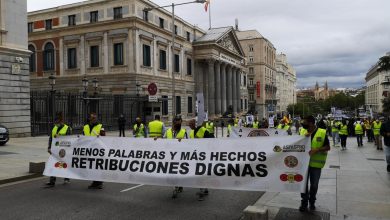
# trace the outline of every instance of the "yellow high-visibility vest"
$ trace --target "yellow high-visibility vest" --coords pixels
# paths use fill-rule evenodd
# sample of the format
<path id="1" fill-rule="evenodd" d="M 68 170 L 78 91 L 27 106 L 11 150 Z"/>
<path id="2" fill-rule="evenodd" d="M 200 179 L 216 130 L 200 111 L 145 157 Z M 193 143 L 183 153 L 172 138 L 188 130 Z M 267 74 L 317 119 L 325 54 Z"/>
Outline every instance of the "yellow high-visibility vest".
<path id="1" fill-rule="evenodd" d="M 327 156 L 327 152 L 319 152 L 317 153 L 312 155 L 310 158 L 309 166 L 311 167 L 318 168 L 323 168 L 326 162 Z M 326 135 L 326 130 L 324 129 L 318 128 L 318 129 L 311 143 L 311 148 L 313 149 L 317 149 L 323 147 Z"/>
<path id="2" fill-rule="evenodd" d="M 90 125 L 88 124 L 86 125 L 85 125 L 83 129 L 85 137 L 86 136 L 96 136 L 100 135 L 100 132 L 102 128 L 102 124 L 97 124 L 97 125 L 93 127 L 92 132 L 90 129 Z"/>
<path id="3" fill-rule="evenodd" d="M 163 136 L 162 131 L 163 133 L 163 122 L 156 120 L 149 122 L 149 126 L 148 124 L 149 130 L 149 137 L 161 137 Z"/>
<path id="4" fill-rule="evenodd" d="M 52 138 L 54 138 L 56 134 L 61 136 L 65 136 L 67 133 L 69 126 L 65 124 L 64 124 L 62 128 L 61 128 L 59 132 L 58 129 L 59 127 L 58 126 L 54 126 L 54 128 L 52 130 Z"/>

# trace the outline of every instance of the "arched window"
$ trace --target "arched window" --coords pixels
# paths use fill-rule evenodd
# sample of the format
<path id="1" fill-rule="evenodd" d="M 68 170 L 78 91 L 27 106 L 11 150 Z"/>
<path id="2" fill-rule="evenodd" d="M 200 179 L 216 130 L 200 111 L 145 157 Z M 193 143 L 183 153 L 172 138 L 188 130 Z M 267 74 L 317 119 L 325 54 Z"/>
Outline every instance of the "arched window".
<path id="1" fill-rule="evenodd" d="M 30 72 L 36 72 L 36 54 L 35 47 L 33 45 L 29 45 L 28 47 L 28 51 L 29 50 L 33 53 L 30 56 L 29 61 L 29 63 L 30 67 L 29 65 Z"/>
<path id="2" fill-rule="evenodd" d="M 44 71 L 47 71 L 54 70 L 55 58 L 54 51 L 54 47 L 52 43 L 47 43 L 44 48 L 43 59 L 43 65 Z"/>

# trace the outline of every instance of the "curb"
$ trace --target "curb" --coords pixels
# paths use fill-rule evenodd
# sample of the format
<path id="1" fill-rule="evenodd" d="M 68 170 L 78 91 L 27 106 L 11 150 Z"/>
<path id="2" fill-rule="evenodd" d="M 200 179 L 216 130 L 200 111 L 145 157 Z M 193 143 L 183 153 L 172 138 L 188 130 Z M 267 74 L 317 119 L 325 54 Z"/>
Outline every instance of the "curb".
<path id="1" fill-rule="evenodd" d="M 31 179 L 38 178 L 38 177 L 42 177 L 44 175 L 40 174 L 28 174 L 30 175 L 26 175 L 12 178 L 0 180 L 0 185 L 2 185 L 15 182 Z"/>

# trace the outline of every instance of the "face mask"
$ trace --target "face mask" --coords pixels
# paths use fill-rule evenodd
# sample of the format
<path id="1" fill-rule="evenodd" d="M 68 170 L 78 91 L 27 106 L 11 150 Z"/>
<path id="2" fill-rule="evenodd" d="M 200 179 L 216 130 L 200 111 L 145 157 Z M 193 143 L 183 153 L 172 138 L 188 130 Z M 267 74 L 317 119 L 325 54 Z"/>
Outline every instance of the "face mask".
<path id="1" fill-rule="evenodd" d="M 309 124 L 302 124 L 302 127 L 307 130 L 309 126 L 307 125 Z"/>

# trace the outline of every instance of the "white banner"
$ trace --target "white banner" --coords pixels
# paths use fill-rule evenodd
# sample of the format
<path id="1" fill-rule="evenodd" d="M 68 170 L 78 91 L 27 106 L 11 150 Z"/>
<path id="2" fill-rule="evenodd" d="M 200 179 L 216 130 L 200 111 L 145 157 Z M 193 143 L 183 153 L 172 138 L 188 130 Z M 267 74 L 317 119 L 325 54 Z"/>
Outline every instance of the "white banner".
<path id="1" fill-rule="evenodd" d="M 285 130 L 272 128 L 262 129 L 258 129 L 242 127 L 233 127 L 230 136 L 230 138 L 242 138 L 251 137 L 270 136 L 284 136 L 288 135 L 288 132 Z"/>
<path id="2" fill-rule="evenodd" d="M 159 139 L 155 141 L 153 139 L 106 137 L 68 137 L 53 139 L 52 154 L 46 164 L 44 175 L 86 180 L 155 185 L 238 190 L 265 191 L 279 192 L 284 191 L 298 192 L 304 190 L 304 181 L 307 171 L 309 160 L 310 139 L 299 136 L 281 136 L 277 137 L 263 137 L 239 139 L 222 138 L 218 139 L 186 139 L 181 141 L 175 140 Z"/>

